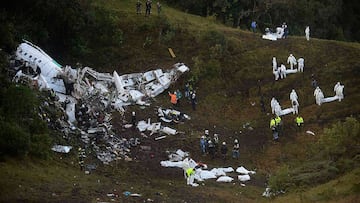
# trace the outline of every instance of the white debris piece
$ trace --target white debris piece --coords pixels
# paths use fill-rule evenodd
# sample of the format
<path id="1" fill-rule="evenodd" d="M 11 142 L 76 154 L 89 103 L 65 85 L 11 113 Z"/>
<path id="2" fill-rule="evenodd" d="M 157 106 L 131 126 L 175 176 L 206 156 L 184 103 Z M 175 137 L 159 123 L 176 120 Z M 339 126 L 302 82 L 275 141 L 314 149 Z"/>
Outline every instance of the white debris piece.
<path id="1" fill-rule="evenodd" d="M 306 133 L 308 134 L 315 135 L 315 133 L 309 130 L 307 130 Z"/>
<path id="2" fill-rule="evenodd" d="M 248 175 L 238 175 L 238 180 L 242 182 L 249 181 L 250 180 L 250 176 Z"/>
<path id="3" fill-rule="evenodd" d="M 238 167 L 236 170 L 237 173 L 246 174 L 255 174 L 256 172 L 254 171 L 250 171 L 245 168 L 246 167 L 240 166 L 242 167 Z"/>
<path id="4" fill-rule="evenodd" d="M 51 149 L 53 151 L 61 153 L 69 153 L 72 148 L 72 146 L 55 145 L 54 145 Z"/>
<path id="5" fill-rule="evenodd" d="M 182 161 L 162 161 L 160 162 L 161 166 L 166 167 L 177 167 L 182 168 L 184 164 L 184 162 Z"/>
<path id="6" fill-rule="evenodd" d="M 276 30 L 276 32 L 272 33 L 268 27 L 265 32 L 266 32 L 265 35 L 262 35 L 262 38 L 265 39 L 273 41 L 276 41 L 277 39 L 281 39 L 284 33 L 284 28 L 280 27 L 277 27 Z"/>
<path id="7" fill-rule="evenodd" d="M 271 190 L 268 186 L 262 194 L 263 197 L 270 197 L 271 195 Z"/>
<path id="8" fill-rule="evenodd" d="M 223 176 L 219 177 L 216 181 L 217 182 L 231 182 L 235 179 L 234 178 L 227 176 Z"/>
<path id="9" fill-rule="evenodd" d="M 21 43 L 18 47 L 15 54 L 17 60 L 26 62 L 28 66 L 30 66 L 35 73 L 40 68 L 40 74 L 44 77 L 49 88 L 50 88 L 57 92 L 65 93 L 65 86 L 63 80 L 56 78 L 62 74 L 62 66 L 49 56 L 40 48 L 28 41 L 24 40 L 24 43 Z"/>
<path id="10" fill-rule="evenodd" d="M 66 113 L 68 117 L 68 121 L 73 124 L 76 120 L 75 115 L 75 103 L 73 102 L 71 102 L 67 104 L 66 107 Z"/>

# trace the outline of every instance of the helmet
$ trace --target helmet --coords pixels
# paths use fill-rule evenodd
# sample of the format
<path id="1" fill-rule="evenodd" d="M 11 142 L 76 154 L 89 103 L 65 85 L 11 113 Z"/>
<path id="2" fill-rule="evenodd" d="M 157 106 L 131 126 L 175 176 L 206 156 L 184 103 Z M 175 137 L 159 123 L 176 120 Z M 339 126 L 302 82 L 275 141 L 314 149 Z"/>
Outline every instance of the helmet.
<path id="1" fill-rule="evenodd" d="M 135 116 L 135 112 L 133 110 L 132 115 Z"/>
<path id="2" fill-rule="evenodd" d="M 226 145 L 226 142 L 223 142 L 222 145 Z"/>
<path id="3" fill-rule="evenodd" d="M 209 130 L 205 130 L 205 134 L 208 135 L 209 134 Z"/>
<path id="4" fill-rule="evenodd" d="M 236 139 L 233 141 L 236 143 L 238 143 L 238 140 Z"/>
<path id="5" fill-rule="evenodd" d="M 202 139 L 206 138 L 204 137 L 206 136 L 201 136 Z"/>
<path id="6" fill-rule="evenodd" d="M 211 141 L 210 139 L 208 142 L 209 144 L 213 142 Z"/>

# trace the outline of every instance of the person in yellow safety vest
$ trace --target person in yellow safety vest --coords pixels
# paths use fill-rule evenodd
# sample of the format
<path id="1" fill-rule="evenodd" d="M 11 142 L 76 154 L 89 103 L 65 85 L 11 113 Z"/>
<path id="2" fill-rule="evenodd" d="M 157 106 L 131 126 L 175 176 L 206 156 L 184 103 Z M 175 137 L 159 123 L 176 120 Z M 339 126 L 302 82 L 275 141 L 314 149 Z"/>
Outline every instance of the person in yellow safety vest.
<path id="1" fill-rule="evenodd" d="M 169 92 L 167 93 L 169 94 L 171 103 L 175 106 L 177 105 L 177 99 L 176 92 L 173 93 L 175 94 L 173 94 Z"/>
<path id="2" fill-rule="evenodd" d="M 304 123 L 304 121 L 302 117 L 298 115 L 295 119 L 296 124 L 300 133 L 301 129 L 301 128 Z"/>
<path id="3" fill-rule="evenodd" d="M 190 167 L 191 168 L 186 169 L 187 181 L 187 185 L 193 185 L 194 181 L 195 169 Z"/>
<path id="4" fill-rule="evenodd" d="M 278 141 L 278 132 L 276 124 L 276 119 L 274 118 L 273 117 L 270 121 L 270 129 L 272 130 L 273 134 L 273 139 L 276 141 Z"/>
<path id="5" fill-rule="evenodd" d="M 279 136 L 280 136 L 282 129 L 282 120 L 280 116 L 276 116 L 275 118 L 275 122 L 278 135 Z"/>

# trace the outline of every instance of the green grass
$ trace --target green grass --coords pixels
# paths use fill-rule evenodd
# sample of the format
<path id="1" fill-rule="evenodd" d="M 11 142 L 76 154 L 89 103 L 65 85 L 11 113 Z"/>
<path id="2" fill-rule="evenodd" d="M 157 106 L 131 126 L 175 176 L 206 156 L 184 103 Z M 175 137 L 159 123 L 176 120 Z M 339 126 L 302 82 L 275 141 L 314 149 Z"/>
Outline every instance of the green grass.
<path id="1" fill-rule="evenodd" d="M 240 160 L 229 160 L 225 163 L 234 167 L 242 165 L 248 168 L 256 168 L 258 183 L 250 183 L 245 188 L 235 184 L 218 184 L 213 181 L 206 181 L 204 186 L 192 188 L 186 186 L 181 170 L 160 168 L 159 163 L 154 161 L 145 164 L 141 162 L 121 162 L 116 165 L 100 167 L 94 174 L 86 175 L 79 171 L 74 153 L 60 160 L 58 155 L 49 161 L 27 160 L 6 160 L 0 163 L 0 201 L 6 202 L 21 201 L 38 202 L 44 200 L 52 201 L 81 202 L 111 201 L 105 194 L 114 192 L 119 194 L 118 201 L 137 201 L 121 194 L 125 191 L 140 193 L 144 196 L 140 200 L 153 199 L 157 202 L 261 202 L 276 201 L 280 202 L 349 201 L 358 199 L 359 187 L 359 170 L 355 170 L 325 184 L 313 183 L 313 188 L 296 188 L 278 198 L 269 200 L 261 197 L 261 193 L 265 190 L 266 177 L 273 174 L 284 164 L 292 164 L 291 170 L 299 170 L 308 164 L 310 169 L 307 154 L 309 145 L 316 142 L 323 134 L 323 128 L 350 115 L 359 116 L 360 110 L 358 85 L 360 81 L 359 69 L 360 45 L 356 43 L 350 43 L 316 39 L 307 42 L 303 36 L 291 36 L 287 39 L 274 42 L 260 39 L 260 34 L 254 35 L 248 31 L 226 27 L 215 22 L 213 18 L 204 18 L 184 13 L 163 4 L 163 15 L 157 16 L 155 5 L 150 18 L 135 14 L 135 0 L 93 1 L 93 7 L 105 9 L 114 24 L 123 31 L 124 40 L 122 44 L 101 46 L 97 40 L 93 40 L 90 45 L 96 51 L 86 54 L 80 63 L 85 65 L 92 64 L 96 70 L 110 72 L 115 69 L 121 74 L 144 71 L 156 68 L 167 68 L 177 62 L 185 62 L 192 70 L 177 81 L 169 90 L 181 89 L 189 78 L 196 74 L 200 79 L 195 85 L 199 103 L 195 112 L 191 110 L 191 106 L 184 101 L 180 109 L 192 117 L 191 121 L 175 127 L 186 134 L 161 141 L 158 151 L 181 148 L 189 151 L 194 158 L 199 159 L 215 167 L 224 165 L 220 159 L 212 160 L 199 154 L 198 139 L 206 128 L 219 133 L 221 141 L 226 141 L 230 146 L 235 138 L 240 139 L 241 155 Z M 268 127 L 270 116 L 260 112 L 257 81 L 261 79 L 261 90 L 265 96 L 266 112 L 270 112 L 270 99 L 274 94 L 284 108 L 290 106 L 288 95 L 293 87 L 299 95 L 300 111 L 305 120 L 304 130 L 315 131 L 316 137 L 304 133 L 296 134 L 292 115 L 284 116 L 285 131 L 280 143 L 276 144 L 271 142 L 271 133 Z M 271 70 L 271 60 L 274 55 L 281 61 L 285 62 L 290 53 L 305 57 L 305 74 L 290 74 L 286 80 L 274 82 Z M 315 74 L 326 97 L 334 94 L 332 88 L 337 81 L 341 81 L 345 86 L 345 99 L 341 102 L 335 102 L 318 106 L 315 103 L 310 75 Z M 227 43 L 221 57 L 213 57 L 217 46 L 203 40 L 205 35 L 214 31 L 225 37 Z M 156 98 L 153 105 L 170 107 L 168 95 L 164 93 Z M 150 106 L 139 115 L 144 119 L 155 113 Z M 177 57 L 173 60 L 167 51 L 167 47 L 172 47 Z M 243 124 L 251 122 L 252 130 L 244 129 Z M 129 107 L 140 111 L 138 107 Z M 199 73 L 194 73 L 195 66 Z M 118 118 L 119 126 L 122 118 Z"/>

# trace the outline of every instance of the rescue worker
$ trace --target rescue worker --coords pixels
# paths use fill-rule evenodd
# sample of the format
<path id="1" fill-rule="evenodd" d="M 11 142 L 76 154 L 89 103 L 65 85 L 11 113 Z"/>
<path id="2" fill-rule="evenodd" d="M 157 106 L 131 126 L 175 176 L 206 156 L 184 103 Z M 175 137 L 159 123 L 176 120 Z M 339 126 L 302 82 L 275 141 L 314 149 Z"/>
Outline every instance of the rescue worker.
<path id="1" fill-rule="evenodd" d="M 310 35 L 310 30 L 309 26 L 306 26 L 305 31 L 306 40 L 309 41 Z"/>
<path id="2" fill-rule="evenodd" d="M 157 2 L 157 7 L 158 15 L 160 15 L 161 11 L 161 6 L 160 2 Z"/>
<path id="3" fill-rule="evenodd" d="M 286 66 L 282 63 L 281 62 L 280 71 L 279 69 L 280 77 L 281 79 L 285 79 L 286 77 Z"/>
<path id="4" fill-rule="evenodd" d="M 298 114 L 298 108 L 299 104 L 297 100 L 293 100 L 292 102 L 293 114 Z"/>
<path id="5" fill-rule="evenodd" d="M 177 104 L 177 101 L 176 90 L 173 94 L 169 92 L 168 93 L 170 97 L 170 102 L 173 104 L 174 108 Z"/>
<path id="6" fill-rule="evenodd" d="M 298 131 L 301 132 L 301 129 L 304 123 L 304 120 L 303 119 L 299 114 L 295 119 L 296 124 L 298 128 Z"/>
<path id="7" fill-rule="evenodd" d="M 238 140 L 236 139 L 235 138 L 234 143 L 232 154 L 232 157 L 238 159 L 239 157 L 239 150 L 240 146 Z"/>
<path id="8" fill-rule="evenodd" d="M 293 88 L 292 90 L 289 97 L 291 102 L 295 100 L 297 101 L 298 100 L 298 96 L 295 90 Z"/>
<path id="9" fill-rule="evenodd" d="M 275 123 L 278 135 L 279 137 L 282 131 L 282 120 L 280 116 L 278 114 L 275 118 Z"/>
<path id="10" fill-rule="evenodd" d="M 336 96 L 338 96 L 338 101 L 341 101 L 344 97 L 343 93 L 344 85 L 339 85 L 336 90 Z"/>
<path id="11" fill-rule="evenodd" d="M 195 112 L 196 108 L 197 100 L 196 98 L 196 94 L 195 90 L 194 90 L 191 95 L 191 97 L 190 95 L 191 99 L 192 108 Z"/>
<path id="12" fill-rule="evenodd" d="M 146 10 L 145 17 L 150 16 L 151 11 L 151 7 L 152 1 L 151 0 L 147 0 L 146 5 Z"/>
<path id="13" fill-rule="evenodd" d="M 298 72 L 304 72 L 304 58 L 301 57 L 297 60 L 298 64 Z"/>
<path id="14" fill-rule="evenodd" d="M 201 136 L 200 141 L 200 146 L 201 152 L 204 156 L 206 152 L 206 143 L 205 136 Z"/>
<path id="15" fill-rule="evenodd" d="M 141 4 L 140 0 L 138 0 L 136 4 L 136 12 L 137 14 L 141 14 L 141 8 L 142 2 Z"/>
<path id="16" fill-rule="evenodd" d="M 277 64 L 276 57 L 273 57 L 272 62 L 273 72 L 277 71 Z"/>
<path id="17" fill-rule="evenodd" d="M 136 114 L 133 110 L 132 115 L 132 117 L 131 118 L 133 127 L 136 127 Z"/>
<path id="18" fill-rule="evenodd" d="M 79 162 L 80 170 L 83 171 L 84 169 L 84 159 L 86 158 L 85 149 L 80 147 L 78 149 L 78 154 Z"/>
<path id="19" fill-rule="evenodd" d="M 226 158 L 226 157 L 228 149 L 226 145 L 226 142 L 223 142 L 221 148 L 221 152 L 222 158 L 225 162 Z"/>
<path id="20" fill-rule="evenodd" d="M 184 87 L 185 93 L 185 98 L 189 99 L 190 97 L 189 90 L 190 92 L 189 88 L 190 86 L 188 82 L 185 84 L 185 89 Z"/>
<path id="21" fill-rule="evenodd" d="M 195 173 L 195 169 L 190 167 L 191 168 L 186 169 L 187 183 L 187 185 L 189 185 L 193 186 Z"/>
<path id="22" fill-rule="evenodd" d="M 213 140 L 215 148 L 215 152 L 218 152 L 219 145 L 219 141 L 218 134 L 215 133 L 213 136 Z"/>
<path id="23" fill-rule="evenodd" d="M 180 99 L 182 98 L 182 94 L 180 90 L 178 88 L 176 91 L 176 94 L 177 106 L 180 106 Z"/>
<path id="24" fill-rule="evenodd" d="M 280 73 L 280 68 L 275 68 L 277 69 L 273 70 L 273 73 L 275 78 L 273 78 L 277 81 L 279 79 Z"/>
<path id="25" fill-rule="evenodd" d="M 278 141 L 278 131 L 277 131 L 275 118 L 272 118 L 270 121 L 270 128 L 272 131 L 273 135 L 273 139 L 274 141 Z"/>
<path id="26" fill-rule="evenodd" d="M 215 147 L 214 143 L 210 140 L 208 142 L 208 146 L 209 154 L 213 160 L 215 157 Z"/>
<path id="27" fill-rule="evenodd" d="M 290 69 L 293 70 L 293 67 L 297 64 L 297 60 L 296 59 L 293 55 L 294 54 L 290 54 L 287 60 L 287 63 L 290 64 Z"/>

